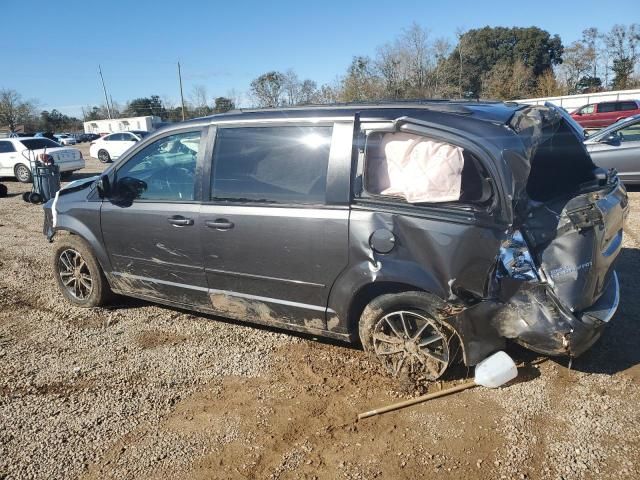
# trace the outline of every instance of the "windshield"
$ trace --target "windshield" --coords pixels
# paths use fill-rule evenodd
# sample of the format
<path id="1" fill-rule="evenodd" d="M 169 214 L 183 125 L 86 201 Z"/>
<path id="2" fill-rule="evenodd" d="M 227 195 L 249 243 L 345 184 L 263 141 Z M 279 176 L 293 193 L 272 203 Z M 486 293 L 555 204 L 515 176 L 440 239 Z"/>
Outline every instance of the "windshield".
<path id="1" fill-rule="evenodd" d="M 58 143 L 46 138 L 35 138 L 31 139 L 19 140 L 27 149 L 32 150 L 37 150 L 47 148 L 56 148 L 61 146 Z"/>

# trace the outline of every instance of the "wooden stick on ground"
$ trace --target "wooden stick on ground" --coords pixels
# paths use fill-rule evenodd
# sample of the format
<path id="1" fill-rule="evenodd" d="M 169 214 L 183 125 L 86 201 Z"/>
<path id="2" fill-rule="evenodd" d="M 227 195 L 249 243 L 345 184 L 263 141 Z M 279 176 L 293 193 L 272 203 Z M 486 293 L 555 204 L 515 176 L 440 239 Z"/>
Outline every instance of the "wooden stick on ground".
<path id="1" fill-rule="evenodd" d="M 474 380 L 451 388 L 418 397 L 386 406 L 366 412 L 358 414 L 358 420 L 381 414 L 413 405 L 461 391 L 477 386 Z"/>

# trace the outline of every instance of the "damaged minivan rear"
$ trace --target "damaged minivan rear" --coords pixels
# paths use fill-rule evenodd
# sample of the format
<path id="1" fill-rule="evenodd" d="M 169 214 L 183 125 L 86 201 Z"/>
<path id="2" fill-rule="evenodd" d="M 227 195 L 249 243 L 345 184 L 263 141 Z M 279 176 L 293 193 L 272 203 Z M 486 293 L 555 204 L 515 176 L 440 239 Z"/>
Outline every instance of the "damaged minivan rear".
<path id="1" fill-rule="evenodd" d="M 571 118 L 557 107 L 475 102 L 416 102 L 391 104 L 330 106 L 233 112 L 189 121 L 158 131 L 143 140 L 96 178 L 78 181 L 62 189 L 45 207 L 44 233 L 51 241 L 58 231 L 51 266 L 61 292 L 73 304 L 90 308 L 106 304 L 114 293 L 233 319 L 361 344 L 394 375 L 429 380 L 439 378 L 458 358 L 473 366 L 512 340 L 541 354 L 578 356 L 596 342 L 616 311 L 620 296 L 614 261 L 620 252 L 628 197 L 615 171 L 606 171 L 594 165 Z"/>

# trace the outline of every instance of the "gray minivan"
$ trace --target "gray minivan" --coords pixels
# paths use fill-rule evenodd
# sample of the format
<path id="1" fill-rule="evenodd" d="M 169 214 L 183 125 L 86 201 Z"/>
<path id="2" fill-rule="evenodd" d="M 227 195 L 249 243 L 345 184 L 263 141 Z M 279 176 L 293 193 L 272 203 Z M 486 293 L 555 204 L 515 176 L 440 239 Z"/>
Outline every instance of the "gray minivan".
<path id="1" fill-rule="evenodd" d="M 425 379 L 438 379 L 460 352 L 466 365 L 474 365 L 511 339 L 542 354 L 578 356 L 599 338 L 618 307 L 619 287 L 613 264 L 621 248 L 628 195 L 615 173 L 594 166 L 570 117 L 554 106 L 531 106 L 503 103 L 423 102 L 391 104 L 330 106 L 232 112 L 176 124 L 148 136 L 97 177 L 70 183 L 45 205 L 44 233 L 50 241 L 58 231 L 53 256 L 53 272 L 63 295 L 74 305 L 89 307 L 104 305 L 114 293 L 211 314 L 348 341 L 359 341 L 393 374 Z"/>

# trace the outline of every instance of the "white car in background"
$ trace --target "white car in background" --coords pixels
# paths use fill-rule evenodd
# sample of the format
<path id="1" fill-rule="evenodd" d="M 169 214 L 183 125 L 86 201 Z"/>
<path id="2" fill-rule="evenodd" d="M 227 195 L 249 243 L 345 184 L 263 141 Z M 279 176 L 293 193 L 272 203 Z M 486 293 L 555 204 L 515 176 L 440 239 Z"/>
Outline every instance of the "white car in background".
<path id="1" fill-rule="evenodd" d="M 69 177 L 74 171 L 85 168 L 85 162 L 80 151 L 76 148 L 62 147 L 57 143 L 47 138 L 41 137 L 21 137 L 0 139 L 0 177 L 16 177 L 20 182 L 27 183 L 32 181 L 31 169 L 32 165 L 38 158 L 40 154 L 46 154 L 52 156 L 54 164 L 58 165 L 63 178 Z"/>
<path id="2" fill-rule="evenodd" d="M 64 146 L 73 145 L 77 143 L 76 139 L 70 135 L 66 134 L 54 134 L 55 139 L 56 138 L 58 143 Z"/>
<path id="3" fill-rule="evenodd" d="M 146 131 L 134 130 L 109 134 L 90 143 L 90 157 L 96 158 L 103 163 L 107 163 L 119 157 L 136 143 L 150 133 Z"/>

